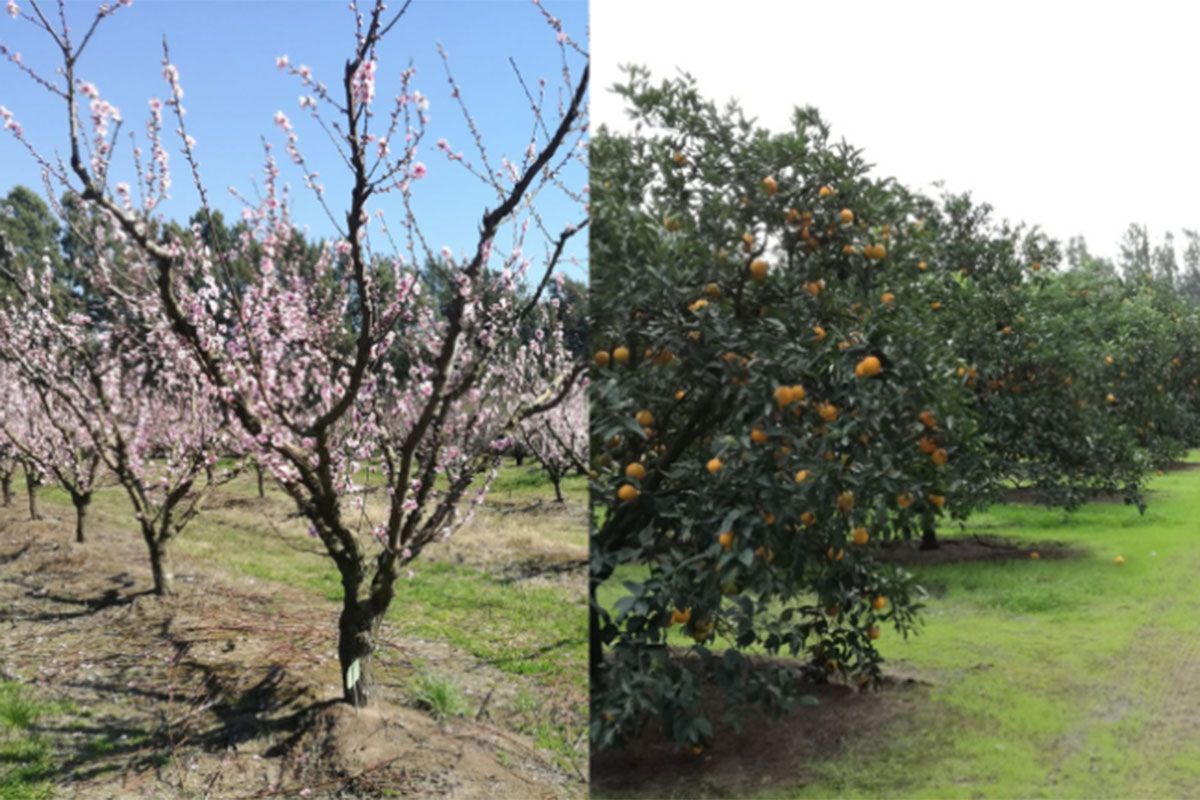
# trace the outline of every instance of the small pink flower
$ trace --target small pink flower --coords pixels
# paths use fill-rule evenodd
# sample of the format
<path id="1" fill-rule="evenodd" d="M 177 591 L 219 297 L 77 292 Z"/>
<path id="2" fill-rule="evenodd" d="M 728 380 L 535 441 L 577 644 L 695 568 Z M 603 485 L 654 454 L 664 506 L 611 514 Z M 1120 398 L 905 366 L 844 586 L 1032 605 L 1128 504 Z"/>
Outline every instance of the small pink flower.
<path id="1" fill-rule="evenodd" d="M 286 69 L 289 65 L 289 57 L 286 55 L 281 55 L 276 58 L 276 65 L 278 69 Z"/>
<path id="2" fill-rule="evenodd" d="M 412 169 L 411 174 L 414 179 L 421 179 L 427 175 L 427 168 L 422 162 L 416 162 Z"/>

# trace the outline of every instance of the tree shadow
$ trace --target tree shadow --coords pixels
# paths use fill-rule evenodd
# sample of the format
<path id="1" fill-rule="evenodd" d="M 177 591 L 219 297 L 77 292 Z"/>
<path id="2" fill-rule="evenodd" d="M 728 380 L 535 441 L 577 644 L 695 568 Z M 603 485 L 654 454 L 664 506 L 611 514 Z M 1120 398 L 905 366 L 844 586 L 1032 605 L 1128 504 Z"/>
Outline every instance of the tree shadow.
<path id="1" fill-rule="evenodd" d="M 556 576 L 576 573 L 587 569 L 589 562 L 585 559 L 576 559 L 564 561 L 550 561 L 543 559 L 529 559 L 505 566 L 496 579 L 497 584 L 507 585 L 545 576 Z"/>
<path id="2" fill-rule="evenodd" d="M 106 609 L 131 605 L 142 597 L 153 594 L 153 590 L 147 589 L 123 595 L 120 589 L 111 588 L 94 597 L 77 597 L 55 594 L 44 589 L 34 588 L 27 591 L 26 596 L 33 599 L 46 600 L 62 605 L 79 606 L 79 611 L 41 612 L 22 615 L 14 612 L 0 612 L 0 619 L 7 619 L 13 621 L 44 622 L 59 622 L 92 615 Z"/>

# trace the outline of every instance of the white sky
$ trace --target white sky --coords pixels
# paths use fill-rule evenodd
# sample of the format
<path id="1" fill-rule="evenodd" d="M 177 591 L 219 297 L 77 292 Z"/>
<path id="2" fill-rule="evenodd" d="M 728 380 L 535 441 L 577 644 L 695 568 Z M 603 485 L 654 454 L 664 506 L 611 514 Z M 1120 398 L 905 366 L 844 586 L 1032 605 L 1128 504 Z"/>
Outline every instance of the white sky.
<path id="1" fill-rule="evenodd" d="M 993 205 L 1000 216 L 1037 224 L 1059 240 L 1082 233 L 1094 254 L 1116 256 L 1118 241 L 1130 222 L 1147 224 L 1155 241 L 1166 231 L 1200 225 L 1200 4 L 1166 3 L 973 2 L 788 0 L 593 0 L 591 9 L 592 123 L 627 128 L 620 100 L 607 89 L 622 77 L 618 66 L 635 62 L 650 67 L 656 80 L 687 70 L 697 78 L 702 94 L 721 103 L 734 96 L 764 128 L 785 130 L 794 105 L 816 105 L 834 133 L 863 151 L 880 173 L 927 192 L 935 179 Z"/>

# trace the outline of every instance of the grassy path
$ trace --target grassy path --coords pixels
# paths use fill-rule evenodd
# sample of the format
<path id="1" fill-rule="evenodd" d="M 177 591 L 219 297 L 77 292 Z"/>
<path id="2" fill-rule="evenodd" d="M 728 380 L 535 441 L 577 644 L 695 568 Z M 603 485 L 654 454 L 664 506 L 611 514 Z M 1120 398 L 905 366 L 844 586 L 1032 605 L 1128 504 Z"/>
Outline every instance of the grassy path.
<path id="1" fill-rule="evenodd" d="M 972 521 L 965 534 L 984 533 L 1032 541 L 1059 540 L 1087 551 L 1081 559 L 930 566 L 918 569 L 922 582 L 932 593 L 922 634 L 908 641 L 884 641 L 882 650 L 894 667 L 931 683 L 928 699 L 913 716 L 873 735 L 859 737 L 831 761 L 813 766 L 813 779 L 782 794 L 798 797 L 1180 797 L 1200 794 L 1200 583 L 1200 469 L 1173 472 L 1154 481 L 1147 515 L 1121 505 L 1095 504 L 1071 515 L 1025 507 L 1002 507 Z"/>

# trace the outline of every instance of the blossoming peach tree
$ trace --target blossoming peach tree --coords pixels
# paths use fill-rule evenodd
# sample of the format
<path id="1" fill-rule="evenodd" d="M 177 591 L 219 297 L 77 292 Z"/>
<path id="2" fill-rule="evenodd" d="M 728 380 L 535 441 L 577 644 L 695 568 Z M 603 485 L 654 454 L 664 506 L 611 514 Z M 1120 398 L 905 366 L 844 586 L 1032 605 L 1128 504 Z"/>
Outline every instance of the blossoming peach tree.
<path id="1" fill-rule="evenodd" d="M 108 251 L 144 266 L 147 281 L 107 297 L 119 309 L 162 320 L 188 360 L 171 368 L 201 379 L 225 417 L 235 445 L 262 464 L 294 502 L 340 575 L 344 595 L 337 644 L 345 702 L 365 706 L 373 695 L 369 666 L 378 628 L 396 595 L 398 578 L 431 542 L 450 535 L 482 500 L 499 463 L 501 445 L 525 419 L 553 408 L 571 393 L 582 371 L 564 348 L 559 322 L 545 301 L 571 238 L 584 229 L 587 55 L 549 11 L 537 4 L 561 51 L 561 87 L 519 79 L 530 107 L 530 136 L 520 155 L 498 158 L 488 149 L 443 53 L 452 92 L 473 139 L 473 155 L 458 151 L 442 138 L 433 148 L 447 166 L 474 174 L 492 200 L 480 219 L 477 240 L 464 256 L 430 245 L 413 206 L 414 189 L 431 170 L 419 158 L 429 122 L 427 98 L 414 86 L 415 69 L 400 71 L 394 101 L 385 108 L 377 99 L 380 42 L 402 21 L 409 4 L 392 11 L 380 0 L 364 8 L 351 1 L 355 39 L 344 69 L 332 84 L 281 55 L 275 65 L 302 85 L 301 111 L 332 144 L 332 156 L 348 173 L 349 191 L 340 214 L 301 140 L 301 129 L 282 110 L 274 115 L 286 157 L 325 212 L 336 236 L 312 264 L 297 258 L 291 245 L 296 231 L 273 148 L 267 145 L 263 198 L 244 207 L 244 232 L 230 241 L 206 242 L 200 235 L 173 235 L 163 224 L 160 206 L 171 187 L 168 116 L 205 211 L 211 208 L 200 171 L 201 146 L 188 134 L 180 73 L 164 45 L 165 99 L 151 101 L 144 146 L 135 148 L 136 181 L 113 182 L 110 172 L 121 113 L 78 74 L 80 59 L 99 24 L 127 3 L 102 6 L 81 38 L 31 0 L 27 11 L 10 3 L 11 11 L 52 39 L 61 56 L 60 78 L 48 79 L 17 64 L 63 104 L 69 137 L 69 164 L 54 163 L 28 144 L 51 180 L 68 187 L 109 225 Z M 550 192 L 576 201 L 579 217 L 553 229 L 538 200 Z M 382 474 L 382 508 L 367 504 L 360 474 Z M 28 143 L 16 117 L 0 109 L 9 132 Z M 249 261 L 256 268 L 234 282 L 229 265 Z M 400 223 L 387 223 L 386 206 L 399 210 Z M 430 283 L 451 289 L 439 296 Z"/>
<path id="2" fill-rule="evenodd" d="M 48 263 L 20 274 L 14 269 L 12 254 L 0 238 L 0 274 L 20 290 L 0 304 L 0 360 L 30 403 L 21 410 L 19 423 L 7 418 L 3 429 L 29 462 L 55 477 L 71 496 L 77 512 L 76 537 L 81 540 L 99 460 L 114 475 L 127 494 L 149 553 L 155 593 L 168 596 L 175 590 L 170 545 L 200 510 L 211 489 L 236 475 L 236 469 L 213 470 L 220 454 L 233 452 L 213 391 L 194 370 L 187 368 L 189 357 L 163 319 L 139 316 L 132 304 L 119 316 L 95 319 L 55 294 L 55 274 Z M 125 296 L 124 289 L 110 282 L 111 273 L 103 262 L 93 265 L 92 277 L 109 297 Z M 129 287 L 144 285 L 144 270 L 135 265 L 122 278 Z"/>
<path id="3" fill-rule="evenodd" d="M 61 401 L 43 385 L 37 385 L 20 380 L 17 369 L 7 364 L 0 364 L 0 435 L 12 452 L 19 454 L 44 475 L 51 475 L 70 497 L 76 514 L 75 536 L 78 543 L 85 542 L 87 512 L 91 502 L 101 458 L 86 431 L 73 423 L 69 413 L 63 413 Z"/>

